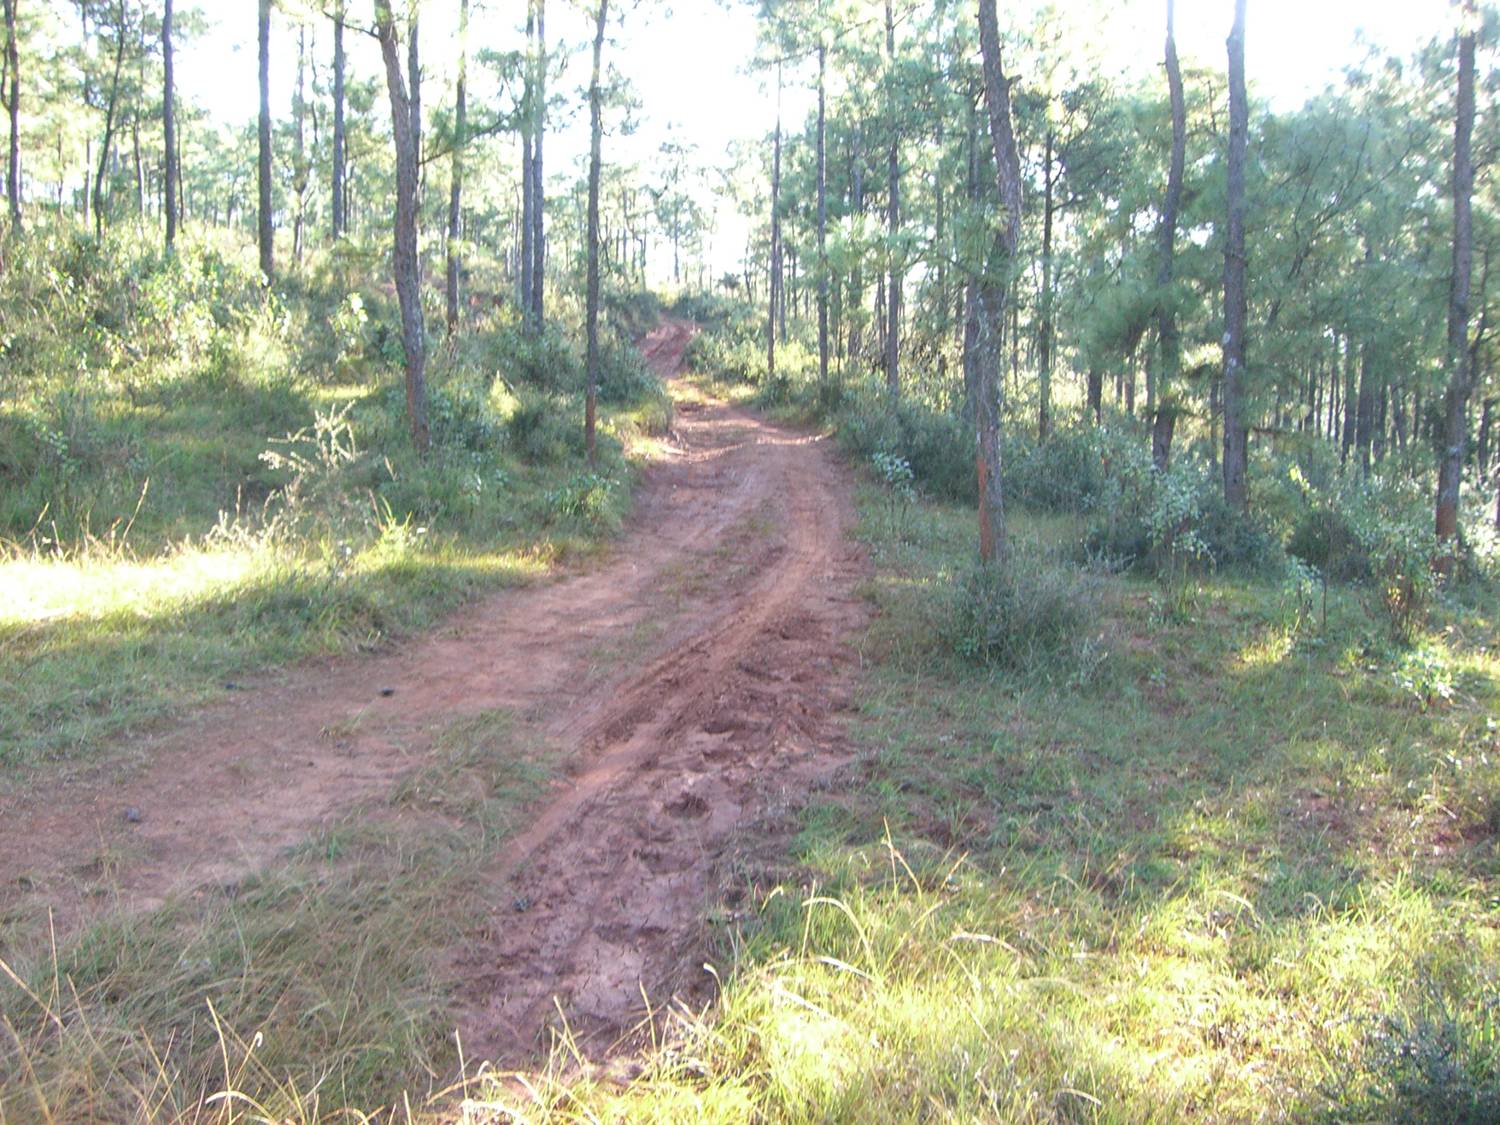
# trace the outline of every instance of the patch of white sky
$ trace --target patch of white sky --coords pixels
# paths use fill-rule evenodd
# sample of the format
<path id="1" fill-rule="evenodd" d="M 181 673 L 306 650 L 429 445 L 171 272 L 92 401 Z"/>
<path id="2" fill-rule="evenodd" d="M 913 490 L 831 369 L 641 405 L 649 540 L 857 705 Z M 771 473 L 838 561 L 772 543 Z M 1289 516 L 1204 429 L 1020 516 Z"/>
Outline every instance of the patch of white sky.
<path id="1" fill-rule="evenodd" d="M 715 270 L 735 262 L 749 227 L 731 205 L 708 194 L 738 147 L 762 142 L 774 127 L 777 110 L 773 75 L 755 68 L 758 5 L 742 0 L 615 0 L 605 61 L 628 80 L 639 104 L 628 130 L 617 123 L 606 141 L 606 161 L 637 165 L 648 183 L 660 176 L 661 144 L 671 141 L 689 148 L 693 161 L 705 170 L 703 198 L 717 219 Z M 1248 0 L 1247 68 L 1254 91 L 1277 110 L 1290 110 L 1338 81 L 1343 70 L 1371 50 L 1404 56 L 1455 27 L 1451 0 Z M 208 25 L 204 34 L 181 48 L 178 71 L 181 93 L 224 124 L 243 125 L 255 115 L 257 97 L 254 4 L 246 0 L 219 0 L 201 6 Z M 1063 24 L 1096 45 L 1091 54 L 1106 71 L 1129 77 L 1159 69 L 1165 25 L 1165 1 L 1031 0 L 1005 9 L 1015 31 L 1023 35 L 1043 8 L 1056 8 Z M 547 10 L 550 47 L 567 60 L 551 91 L 563 106 L 554 117 L 548 152 L 551 177 L 577 178 L 587 147 L 587 115 L 582 106 L 591 26 L 578 0 L 552 0 Z M 423 99 L 428 107 L 448 103 L 457 57 L 458 0 L 422 0 Z M 1176 18 L 1179 47 L 1185 62 L 1221 71 L 1233 0 L 1177 0 Z M 470 52 L 517 50 L 522 44 L 519 0 L 471 0 Z M 297 51 L 289 16 L 278 12 L 272 58 L 273 113 L 289 113 Z M 781 109 L 790 129 L 812 112 L 811 66 L 788 71 Z M 378 46 L 370 35 L 352 29 L 346 37 L 352 72 L 365 78 L 382 75 Z M 471 106 L 494 98 L 507 105 L 514 92 L 502 94 L 493 75 L 470 63 Z M 315 47 L 325 74 L 331 48 L 331 25 L 316 18 Z M 354 3 L 350 21 L 369 23 L 368 5 Z M 899 9 L 912 9 L 911 0 L 896 0 Z M 283 6 L 295 12 L 299 0 L 287 0 Z"/>

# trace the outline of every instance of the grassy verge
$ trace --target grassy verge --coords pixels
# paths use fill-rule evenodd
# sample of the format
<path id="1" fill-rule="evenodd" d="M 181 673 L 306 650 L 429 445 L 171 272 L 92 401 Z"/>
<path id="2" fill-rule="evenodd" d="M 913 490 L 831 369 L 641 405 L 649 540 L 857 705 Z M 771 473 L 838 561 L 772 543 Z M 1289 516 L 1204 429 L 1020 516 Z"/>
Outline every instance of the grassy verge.
<path id="1" fill-rule="evenodd" d="M 506 1104 L 529 1119 L 1149 1121 L 1181 1118 L 1490 1121 L 1500 1109 L 1499 893 L 1500 669 L 1491 625 L 1461 616 L 1412 651 L 1391 646 L 1381 614 L 1352 591 L 1333 590 L 1326 626 L 1279 583 L 1194 578 L 1182 589 L 1124 577 L 1096 577 L 1097 608 L 1081 645 L 1064 646 L 1024 667 L 989 667 L 956 658 L 946 635 L 972 544 L 968 512 L 926 504 L 895 520 L 886 494 L 872 489 L 861 500 L 878 574 L 868 591 L 883 612 L 865 647 L 870 682 L 857 728 L 868 758 L 840 793 L 807 809 L 796 878 L 747 887 L 748 916 L 723 928 L 721 1009 L 692 1021 L 632 1085 L 560 1075 Z M 1059 566 L 1048 546 L 1079 533 L 1072 521 L 1020 520 L 1022 562 Z"/>
<path id="2" fill-rule="evenodd" d="M 604 375 L 602 460 L 591 468 L 582 454 L 581 366 L 560 325 L 539 336 L 524 335 L 508 313 L 487 307 L 455 340 L 433 345 L 429 376 L 433 448 L 418 458 L 407 435 L 391 303 L 366 264 L 344 248 L 289 278 L 282 292 L 265 293 L 235 243 L 194 242 L 173 260 L 124 242 L 101 247 L 61 227 L 35 236 L 3 280 L 5 356 L 0 382 L 0 763 L 8 783 L 59 759 L 99 759 L 119 734 L 223 695 L 225 685 L 306 657 L 365 649 L 424 628 L 479 591 L 533 579 L 574 555 L 594 550 L 620 526 L 631 499 L 632 463 L 670 428 L 671 402 L 623 340 L 610 340 Z M 71 280 L 68 303 L 48 303 L 52 262 L 60 256 Z"/>
<path id="3" fill-rule="evenodd" d="M 108 916 L 59 948 L 0 957 L 0 971 L 10 978 L 0 990 L 0 1119 L 51 1121 L 319 1121 L 335 1119 L 349 1106 L 396 1105 L 409 1096 L 418 1104 L 458 1071 L 459 1055 L 449 1014 L 451 984 L 433 958 L 433 945 L 485 921 L 490 905 L 473 893 L 484 864 L 563 763 L 510 714 L 492 711 L 442 730 L 430 761 L 387 800 L 358 809 L 260 875 L 143 913 Z"/>

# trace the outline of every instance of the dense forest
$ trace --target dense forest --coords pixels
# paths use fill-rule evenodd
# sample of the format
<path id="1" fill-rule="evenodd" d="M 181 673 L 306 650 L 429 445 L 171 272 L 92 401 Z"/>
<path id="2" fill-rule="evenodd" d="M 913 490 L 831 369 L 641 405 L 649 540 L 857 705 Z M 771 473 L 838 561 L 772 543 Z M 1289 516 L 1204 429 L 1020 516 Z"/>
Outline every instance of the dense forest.
<path id="1" fill-rule="evenodd" d="M 653 0 L 271 0 L 199 7 L 166 0 L 4 0 L 5 227 L 0 236 L 0 822 L 0 1120 L 716 1120 L 1493 1120 L 1500 1112 L 1500 349 L 1499 8 L 1458 0 L 1414 43 L 1363 41 L 1338 78 L 1310 97 L 1271 95 L 1279 36 L 1251 0 L 1220 0 L 1221 55 L 1180 52 L 1175 1 L 722 0 L 771 129 L 745 143 L 667 130 L 644 157 L 636 133 L 654 116 L 622 66 L 670 67 L 672 11 Z M 257 61 L 241 122 L 181 78 L 211 74 L 229 28 Z M 1150 64 L 1115 63 L 1124 15 L 1154 26 Z"/>

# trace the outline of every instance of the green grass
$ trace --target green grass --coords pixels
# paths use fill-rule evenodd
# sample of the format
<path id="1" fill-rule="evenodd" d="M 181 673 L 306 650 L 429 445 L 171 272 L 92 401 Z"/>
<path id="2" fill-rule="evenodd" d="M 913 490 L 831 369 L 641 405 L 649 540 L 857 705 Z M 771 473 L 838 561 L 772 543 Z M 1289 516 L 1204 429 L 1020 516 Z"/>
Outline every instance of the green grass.
<path id="1" fill-rule="evenodd" d="M 375 280 L 334 255 L 313 262 L 269 299 L 233 245 L 190 244 L 175 264 L 124 242 L 101 254 L 88 238 L 60 229 L 32 236 L 1 286 L 14 301 L 0 317 L 10 363 L 0 374 L 0 717 L 0 764 L 7 784 L 60 759 L 99 759 L 126 733 L 221 696 L 227 684 L 310 656 L 363 650 L 421 630 L 483 590 L 535 579 L 572 557 L 597 551 L 621 525 L 629 506 L 634 462 L 649 456 L 671 423 L 671 402 L 653 378 L 612 344 L 598 468 L 583 459 L 578 364 L 560 326 L 534 343 L 501 313 L 490 312 L 449 347 L 433 346 L 429 372 L 433 450 L 419 459 L 407 437 L 401 377 L 389 354 L 391 307 Z M 59 257 L 77 276 L 52 321 L 35 314 Z"/>
<path id="2" fill-rule="evenodd" d="M 719 1010 L 681 1025 L 641 1078 L 623 1088 L 604 1073 L 557 1070 L 505 1103 L 531 1119 L 856 1121 L 1491 1120 L 1500 1106 L 1500 850 L 1499 660 L 1489 627 L 1467 615 L 1428 639 L 1421 659 L 1391 647 L 1379 616 L 1354 588 L 1333 590 L 1327 627 L 1298 613 L 1280 584 L 1211 577 L 1171 599 L 1154 583 L 1112 577 L 1093 630 L 1105 656 L 1079 671 L 1076 651 L 1050 668 L 992 671 L 955 659 L 934 628 L 971 548 L 969 513 L 923 505 L 898 539 L 880 494 L 863 495 L 864 529 L 878 568 L 868 590 L 882 612 L 863 648 L 870 679 L 856 732 L 868 755 L 840 789 L 805 810 L 797 880 L 764 879 L 723 907 L 718 971 L 726 985 Z M 1032 553 L 1078 532 L 1072 520 L 1020 517 L 1018 549 Z"/>
<path id="3" fill-rule="evenodd" d="M 486 862 L 565 762 L 509 713 L 489 711 L 440 731 L 434 755 L 386 801 L 372 803 L 303 843 L 280 864 L 230 886 L 181 897 L 151 912 L 108 915 L 58 948 L 20 933 L 21 921 L 0 927 L 0 950 L 21 946 L 30 952 L 0 958 L 6 980 L 0 998 L 0 1120 L 326 1120 L 346 1106 L 395 1104 L 408 1094 L 420 1105 L 460 1067 L 449 1014 L 451 981 L 433 955 L 456 935 L 486 923 L 492 905 L 474 893 Z M 206 1100 L 227 1093 L 235 1098 L 215 1105 Z"/>

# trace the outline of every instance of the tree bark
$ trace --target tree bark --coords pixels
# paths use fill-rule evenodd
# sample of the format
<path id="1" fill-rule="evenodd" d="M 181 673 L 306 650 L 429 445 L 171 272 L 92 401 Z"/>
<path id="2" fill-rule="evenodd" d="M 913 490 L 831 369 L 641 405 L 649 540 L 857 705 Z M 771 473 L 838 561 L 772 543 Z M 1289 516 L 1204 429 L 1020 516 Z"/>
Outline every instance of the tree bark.
<path id="1" fill-rule="evenodd" d="M 536 44 L 536 79 L 532 110 L 533 114 L 532 159 L 530 167 L 533 205 L 531 217 L 532 227 L 531 247 L 532 257 L 532 320 L 538 329 L 545 323 L 545 275 L 546 253 L 545 222 L 544 140 L 546 129 L 547 49 L 546 45 L 545 0 L 536 0 L 537 39 Z"/>
<path id="2" fill-rule="evenodd" d="M 259 0 L 258 7 L 259 92 L 258 145 L 258 240 L 260 269 L 267 283 L 271 283 L 274 277 L 274 236 L 272 206 L 272 129 L 269 82 L 270 36 L 270 14 L 273 0 Z"/>
<path id="3" fill-rule="evenodd" d="M 413 144 L 417 160 L 417 206 L 419 216 L 425 181 L 425 167 L 422 160 L 423 152 L 423 123 L 421 93 L 422 86 L 419 44 L 419 19 L 420 3 L 413 3 L 410 9 L 407 28 L 407 75 Z"/>
<path id="4" fill-rule="evenodd" d="M 1227 167 L 1227 230 L 1224 279 L 1223 401 L 1224 417 L 1223 479 L 1225 503 L 1234 511 L 1245 512 L 1248 508 L 1248 432 L 1245 378 L 1247 306 L 1245 240 L 1245 168 L 1248 140 L 1248 115 L 1244 55 L 1246 0 L 1236 0 L 1234 22 L 1228 41 L 1229 99 L 1229 141 Z"/>
<path id="5" fill-rule="evenodd" d="M 1472 379 L 1469 333 L 1472 266 L 1472 198 L 1474 175 L 1471 146 L 1475 112 L 1475 55 L 1477 14 L 1473 0 L 1465 0 L 1458 49 L 1458 83 L 1456 100 L 1454 157 L 1452 183 L 1454 226 L 1447 334 L 1449 379 L 1445 396 L 1444 427 L 1440 455 L 1435 524 L 1439 548 L 1438 571 L 1451 575 L 1454 560 L 1451 546 L 1458 536 L 1460 495 L 1466 439 L 1468 404 Z"/>
<path id="6" fill-rule="evenodd" d="M 826 110 L 826 45 L 820 40 L 818 49 L 817 124 L 816 158 L 817 194 L 817 304 L 820 389 L 826 394 L 829 381 L 829 302 L 828 265 L 826 248 L 827 208 Z"/>
<path id="7" fill-rule="evenodd" d="M 599 369 L 599 337 L 598 326 L 600 303 L 599 219 L 602 160 L 602 102 L 601 63 L 607 16 L 608 0 L 598 0 L 589 92 L 590 118 L 590 156 L 588 186 L 586 327 L 587 331 L 587 376 L 585 438 L 587 456 L 592 466 L 596 458 L 596 418 Z"/>
<path id="8" fill-rule="evenodd" d="M 104 201 L 103 196 L 103 186 L 114 136 L 119 97 L 120 79 L 123 62 L 128 15 L 124 0 L 120 0 L 117 9 L 117 42 L 110 96 L 107 105 L 105 130 L 93 187 L 93 204 L 96 238 L 102 238 Z"/>
<path id="9" fill-rule="evenodd" d="M 293 169 L 294 213 L 294 259 L 300 263 L 303 254 L 308 178 L 305 129 L 306 119 L 306 81 L 307 49 L 305 25 L 299 23 L 296 80 L 293 101 L 294 135 Z"/>
<path id="10" fill-rule="evenodd" d="M 459 320 L 459 304 L 460 240 L 462 233 L 462 199 L 464 150 L 467 142 L 467 124 L 466 83 L 469 0 L 460 0 L 459 27 L 459 55 L 455 99 L 455 130 L 451 169 L 448 220 L 445 289 L 447 331 L 450 336 L 456 331 Z"/>
<path id="11" fill-rule="evenodd" d="M 885 7 L 887 57 L 889 69 L 887 79 L 891 135 L 888 156 L 888 191 L 889 281 L 887 289 L 887 305 L 885 347 L 885 375 L 887 392 L 893 399 L 900 394 L 900 323 L 903 280 L 899 263 L 897 242 L 900 220 L 900 132 L 897 119 L 897 101 L 895 87 L 895 44 L 892 0 L 886 0 Z"/>
<path id="12" fill-rule="evenodd" d="M 1360 364 L 1359 385 L 1356 402 L 1356 419 L 1355 442 L 1359 456 L 1362 476 L 1367 478 L 1371 472 L 1376 416 L 1377 391 L 1370 346 L 1362 345 L 1360 349 Z"/>
<path id="13" fill-rule="evenodd" d="M 425 328 L 423 319 L 417 219 L 418 161 L 411 108 L 402 71 L 397 34 L 389 0 L 375 0 L 376 27 L 385 70 L 391 110 L 396 157 L 397 201 L 394 234 L 394 265 L 395 281 L 401 313 L 403 346 L 406 360 L 406 393 L 410 428 L 414 446 L 424 456 L 430 445 L 425 382 Z"/>
<path id="14" fill-rule="evenodd" d="M 165 0 L 162 26 L 163 80 L 164 175 L 165 247 L 169 254 L 174 250 L 178 225 L 179 205 L 179 176 L 175 105 L 174 72 L 173 21 L 174 0 Z"/>
<path id="15" fill-rule="evenodd" d="M 9 121 L 9 135 L 6 192 L 12 228 L 17 235 L 23 230 L 21 203 L 21 160 L 19 118 L 20 96 L 20 72 L 18 38 L 16 24 L 18 0 L 4 0 L 4 15 L 6 35 L 6 68 L 8 72 L 8 89 L 6 98 Z"/>
<path id="16" fill-rule="evenodd" d="M 768 380 L 774 380 L 776 373 L 776 352 L 778 307 L 782 299 L 781 256 L 782 258 L 780 211 L 782 139 L 781 104 L 782 67 L 778 62 L 777 73 L 777 114 L 773 147 L 771 195 L 771 243 L 770 248 L 767 341 Z"/>
<path id="17" fill-rule="evenodd" d="M 1003 70 L 995 0 L 979 0 L 979 24 L 986 104 L 1002 214 L 996 233 L 993 250 L 978 289 L 980 343 L 976 403 L 978 457 L 980 556 L 984 564 L 1004 566 L 1008 563 L 1000 440 L 1002 393 L 999 375 L 999 346 L 1009 280 L 1015 266 L 1021 230 L 1022 192 L 1019 156 L 1012 125 L 1009 84 Z"/>
<path id="18" fill-rule="evenodd" d="M 1160 366 L 1157 377 L 1155 415 L 1153 421 L 1153 463 L 1163 473 L 1169 467 L 1172 441 L 1178 412 L 1176 390 L 1181 368 L 1181 342 L 1171 288 L 1174 276 L 1175 241 L 1185 173 L 1186 119 L 1184 88 L 1175 40 L 1175 2 L 1168 0 L 1165 66 L 1168 79 L 1172 134 L 1168 181 L 1163 206 L 1159 236 L 1158 299 L 1157 311 Z"/>
<path id="19" fill-rule="evenodd" d="M 1038 331 L 1038 440 L 1046 441 L 1051 431 L 1051 388 L 1053 369 L 1053 339 L 1054 271 L 1053 250 L 1055 195 L 1054 160 L 1055 134 L 1049 125 L 1045 139 L 1042 275 Z"/>
<path id="20" fill-rule="evenodd" d="M 345 197 L 346 187 L 345 58 L 344 40 L 345 22 L 345 7 L 341 1 L 336 8 L 334 18 L 333 109 L 332 165 L 331 187 L 332 197 L 332 236 L 336 240 L 344 235 L 346 227 Z"/>

